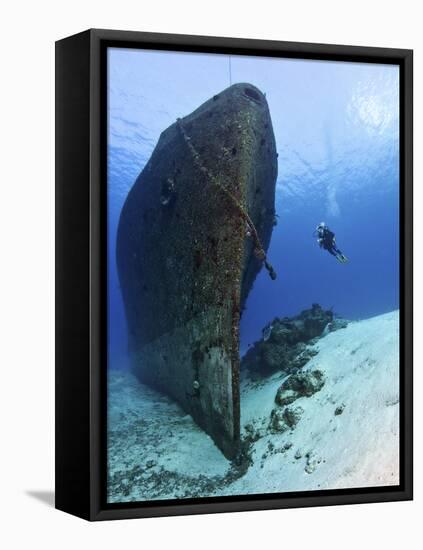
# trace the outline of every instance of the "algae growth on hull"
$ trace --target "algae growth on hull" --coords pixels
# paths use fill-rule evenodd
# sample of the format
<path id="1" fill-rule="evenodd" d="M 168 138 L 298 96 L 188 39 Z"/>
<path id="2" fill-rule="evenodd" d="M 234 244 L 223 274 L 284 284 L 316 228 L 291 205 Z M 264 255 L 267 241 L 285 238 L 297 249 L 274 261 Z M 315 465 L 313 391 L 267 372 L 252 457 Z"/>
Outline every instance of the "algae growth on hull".
<path id="1" fill-rule="evenodd" d="M 275 186 L 277 174 L 276 148 L 270 115 L 265 97 L 254 85 L 241 83 L 234 85 L 214 96 L 189 115 L 173 124 L 163 132 L 150 159 L 129 193 L 121 212 L 117 242 L 117 262 L 127 321 L 133 370 L 141 381 L 173 397 L 213 439 L 227 457 L 232 458 L 239 452 L 239 325 L 242 309 L 257 274 L 264 264 L 272 278 L 276 276 L 266 257 L 275 218 Z"/>
<path id="2" fill-rule="evenodd" d="M 323 335 L 310 341 L 307 348 L 313 351 L 308 362 L 295 373 L 289 374 L 281 369 L 265 376 L 258 376 L 256 371 L 243 370 L 241 378 L 241 437 L 246 450 L 246 459 L 240 463 L 227 461 L 210 438 L 172 399 L 140 383 L 132 374 L 125 371 L 111 371 L 109 379 L 108 447 L 109 451 L 108 502 L 253 494 L 310 490 L 395 485 L 399 484 L 399 351 L 398 347 L 399 311 L 394 312 L 350 324 L 333 332 L 323 331 Z M 287 402 L 280 399 L 281 393 L 297 387 L 294 397 Z M 322 372 L 322 378 L 316 381 L 315 371 Z M 273 421 L 276 415 L 282 422 Z"/>

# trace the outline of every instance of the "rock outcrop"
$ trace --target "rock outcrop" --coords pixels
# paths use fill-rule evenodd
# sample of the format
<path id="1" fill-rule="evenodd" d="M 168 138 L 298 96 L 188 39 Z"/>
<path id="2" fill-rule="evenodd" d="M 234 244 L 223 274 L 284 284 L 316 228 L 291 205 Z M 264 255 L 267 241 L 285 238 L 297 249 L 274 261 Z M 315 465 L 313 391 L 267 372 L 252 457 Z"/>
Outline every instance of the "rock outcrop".
<path id="1" fill-rule="evenodd" d="M 279 370 L 289 373 L 295 372 L 302 368 L 318 351 L 309 346 L 317 341 L 315 340 L 324 334 L 347 326 L 347 321 L 335 318 L 332 310 L 325 310 L 318 304 L 313 304 L 311 308 L 303 311 L 297 316 L 290 318 L 276 318 L 262 330 L 262 339 L 254 344 L 248 351 L 242 361 L 242 368 L 264 375 L 269 375 Z"/>
<path id="2" fill-rule="evenodd" d="M 304 411 L 302 407 L 299 406 L 295 407 L 285 407 L 283 410 L 276 408 L 272 410 L 270 422 L 269 427 L 270 432 L 277 433 L 277 432 L 282 433 L 288 430 L 294 429 L 298 423 Z"/>
<path id="3" fill-rule="evenodd" d="M 316 370 L 303 371 L 293 374 L 281 384 L 276 394 L 275 401 L 277 405 L 282 406 L 288 405 L 292 403 L 300 397 L 310 397 L 315 393 L 321 390 L 325 383 L 325 378 L 324 374 L 321 370 L 315 369 Z"/>

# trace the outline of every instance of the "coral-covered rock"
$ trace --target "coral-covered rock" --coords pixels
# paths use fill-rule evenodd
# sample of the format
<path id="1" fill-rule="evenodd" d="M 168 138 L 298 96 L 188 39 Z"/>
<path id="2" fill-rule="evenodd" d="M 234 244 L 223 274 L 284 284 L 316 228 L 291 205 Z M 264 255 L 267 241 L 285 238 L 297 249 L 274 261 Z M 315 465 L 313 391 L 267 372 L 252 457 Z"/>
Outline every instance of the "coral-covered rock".
<path id="1" fill-rule="evenodd" d="M 269 427 L 270 431 L 275 432 L 281 432 L 281 433 L 289 429 L 285 422 L 283 415 L 283 411 L 278 409 L 273 409 L 271 415 Z"/>
<path id="2" fill-rule="evenodd" d="M 284 411 L 284 418 L 286 423 L 291 429 L 295 427 L 299 421 L 304 411 L 304 409 L 300 406 L 296 406 L 298 407 L 286 407 Z"/>
<path id="3" fill-rule="evenodd" d="M 266 366 L 267 370 L 275 371 L 278 370 L 282 370 L 287 361 L 290 352 L 288 347 L 285 345 L 281 345 L 276 344 L 272 345 L 267 345 L 263 346 L 261 356 Z"/>
<path id="4" fill-rule="evenodd" d="M 304 411 L 302 407 L 298 406 L 299 407 L 287 407 L 283 410 L 277 408 L 272 410 L 269 428 L 271 432 L 278 432 L 282 433 L 288 430 L 295 428 L 299 421 Z"/>
<path id="5" fill-rule="evenodd" d="M 263 329 L 263 338 L 254 344 L 244 357 L 242 361 L 242 368 L 265 375 L 269 375 L 279 370 L 289 373 L 295 372 L 303 367 L 318 351 L 310 347 L 315 344 L 318 338 L 330 331 L 346 326 L 347 321 L 335 319 L 331 310 L 325 310 L 318 304 L 313 304 L 311 308 L 303 311 L 295 317 L 276 318 Z"/>
<path id="6" fill-rule="evenodd" d="M 278 391 L 276 395 L 275 401 L 279 406 L 283 406 L 288 405 L 295 401 L 299 396 L 298 392 L 294 390 L 287 388 L 286 389 L 281 386 Z"/>
<path id="7" fill-rule="evenodd" d="M 299 372 L 292 375 L 286 380 L 282 384 L 279 388 L 276 394 L 275 401 L 279 406 L 283 406 L 292 402 L 301 397 L 308 397 L 321 390 L 325 383 L 324 373 L 317 369 L 312 371 Z"/>

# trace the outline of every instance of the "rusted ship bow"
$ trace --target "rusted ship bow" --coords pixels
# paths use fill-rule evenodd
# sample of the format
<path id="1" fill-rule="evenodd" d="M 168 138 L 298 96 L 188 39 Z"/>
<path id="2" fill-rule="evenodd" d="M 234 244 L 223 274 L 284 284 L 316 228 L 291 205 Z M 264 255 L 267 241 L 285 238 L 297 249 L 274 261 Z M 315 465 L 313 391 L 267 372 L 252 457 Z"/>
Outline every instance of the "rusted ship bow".
<path id="1" fill-rule="evenodd" d="M 150 159 L 129 193 L 121 213 L 118 230 L 117 262 L 127 320 L 129 344 L 133 367 L 139 379 L 174 398 L 213 439 L 226 457 L 233 458 L 238 451 L 240 434 L 239 357 L 239 323 L 242 310 L 257 273 L 265 266 L 273 279 L 276 275 L 266 256 L 275 216 L 274 206 L 277 171 L 277 156 L 271 120 L 265 96 L 251 84 L 235 84 L 207 101 L 191 114 L 177 121 L 162 133 Z"/>

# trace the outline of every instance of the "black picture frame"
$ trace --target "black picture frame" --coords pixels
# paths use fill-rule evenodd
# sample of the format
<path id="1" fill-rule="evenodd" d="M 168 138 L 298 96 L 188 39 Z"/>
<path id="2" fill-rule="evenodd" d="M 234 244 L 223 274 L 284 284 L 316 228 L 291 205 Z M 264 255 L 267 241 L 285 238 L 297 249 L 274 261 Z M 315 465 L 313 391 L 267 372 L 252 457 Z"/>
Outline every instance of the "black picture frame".
<path id="1" fill-rule="evenodd" d="M 347 504 L 408 500 L 412 499 L 413 474 L 412 469 L 413 454 L 412 349 L 413 343 L 412 290 L 413 66 L 413 50 L 285 42 L 92 29 L 56 42 L 56 508 L 88 520 L 99 520 Z M 105 439 L 106 399 L 106 324 L 107 320 L 106 281 L 106 125 L 106 50 L 108 46 L 178 51 L 224 53 L 229 54 L 397 64 L 400 69 L 400 386 L 400 485 L 395 487 L 331 490 L 271 495 L 192 499 L 114 505 L 105 503 L 106 475 Z"/>

